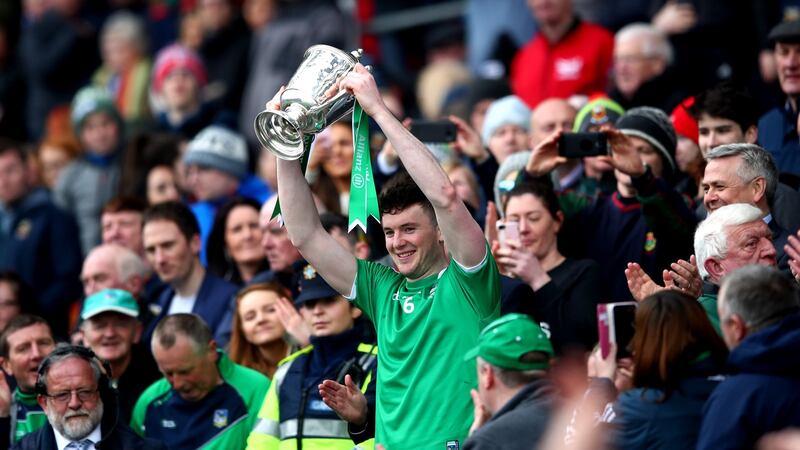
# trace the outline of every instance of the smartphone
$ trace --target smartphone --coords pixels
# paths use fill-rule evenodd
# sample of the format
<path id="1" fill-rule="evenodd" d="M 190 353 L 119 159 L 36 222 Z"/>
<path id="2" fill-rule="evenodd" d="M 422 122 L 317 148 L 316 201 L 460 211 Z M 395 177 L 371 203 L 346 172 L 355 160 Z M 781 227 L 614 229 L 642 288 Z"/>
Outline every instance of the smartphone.
<path id="1" fill-rule="evenodd" d="M 617 345 L 617 359 L 630 356 L 631 352 L 630 345 L 635 331 L 634 326 L 635 315 L 638 304 L 635 302 L 616 302 L 618 303 L 597 304 L 597 317 L 599 341 L 603 358 L 607 357 L 610 351 L 610 344 L 613 343 Z"/>
<path id="2" fill-rule="evenodd" d="M 572 158 L 580 158 L 604 155 L 608 154 L 607 139 L 605 133 L 595 132 L 587 132 L 583 133 L 562 133 L 559 139 L 558 146 L 560 156 Z"/>
<path id="3" fill-rule="evenodd" d="M 506 241 L 513 240 L 520 241 L 519 228 L 519 222 L 515 221 L 498 221 L 497 224 L 498 237 L 501 247 L 505 245 Z"/>
<path id="4" fill-rule="evenodd" d="M 423 143 L 449 143 L 456 141 L 457 129 L 455 124 L 448 120 L 438 120 L 434 121 L 424 120 L 412 120 L 410 131 L 413 135 Z"/>

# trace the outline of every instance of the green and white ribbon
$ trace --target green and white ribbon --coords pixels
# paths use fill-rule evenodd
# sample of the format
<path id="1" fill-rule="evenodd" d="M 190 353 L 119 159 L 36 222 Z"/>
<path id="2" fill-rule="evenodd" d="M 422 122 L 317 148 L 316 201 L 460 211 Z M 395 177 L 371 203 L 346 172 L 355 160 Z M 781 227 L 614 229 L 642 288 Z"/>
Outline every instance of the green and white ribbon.
<path id="1" fill-rule="evenodd" d="M 354 152 L 351 175 L 351 184 L 349 204 L 349 216 L 348 233 L 357 226 L 366 232 L 369 215 L 380 223 L 380 211 L 378 205 L 377 194 L 372 171 L 369 143 L 368 116 L 356 101 L 353 112 L 352 123 Z"/>
<path id="2" fill-rule="evenodd" d="M 314 140 L 315 136 L 314 134 L 307 134 L 303 136 L 304 151 L 300 159 L 301 168 L 301 172 L 305 175 L 306 170 L 310 155 L 311 144 Z M 281 214 L 281 208 L 279 199 L 277 199 L 272 213 L 270 219 L 273 219 Z"/>

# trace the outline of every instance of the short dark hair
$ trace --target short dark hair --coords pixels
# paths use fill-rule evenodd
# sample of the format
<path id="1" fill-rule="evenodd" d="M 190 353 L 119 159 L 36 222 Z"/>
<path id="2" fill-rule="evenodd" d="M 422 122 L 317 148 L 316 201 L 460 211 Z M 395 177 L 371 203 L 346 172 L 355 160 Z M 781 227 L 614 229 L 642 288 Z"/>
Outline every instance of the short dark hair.
<path id="1" fill-rule="evenodd" d="M 760 115 L 760 108 L 758 103 L 747 89 L 730 81 L 724 81 L 701 93 L 696 97 L 694 105 L 690 107 L 689 112 L 694 118 L 699 120 L 701 115 L 705 114 L 711 117 L 721 118 L 735 121 L 740 127 L 743 134 L 752 126 L 757 126 Z"/>
<path id="2" fill-rule="evenodd" d="M 140 198 L 131 196 L 118 196 L 113 198 L 104 205 L 102 212 L 103 214 L 110 213 L 129 212 L 127 211 L 142 213 L 147 209 L 147 202 Z"/>
<path id="3" fill-rule="evenodd" d="M 758 265 L 751 265 L 737 269 L 725 277 L 722 284 L 725 292 L 724 307 L 728 313 L 740 316 L 752 333 L 774 324 L 791 314 L 797 313 L 800 309 L 800 296 L 796 284 L 776 268 Z"/>
<path id="4" fill-rule="evenodd" d="M 198 222 L 194 214 L 188 206 L 183 203 L 176 201 L 169 201 L 152 206 L 145 210 L 143 218 L 143 226 L 154 221 L 168 221 L 174 223 L 187 240 L 191 240 L 196 235 L 200 235 L 200 230 Z"/>
<path id="5" fill-rule="evenodd" d="M 519 196 L 530 194 L 539 199 L 550 214 L 554 220 L 558 220 L 557 214 L 560 210 L 560 204 L 556 195 L 552 188 L 540 182 L 533 181 L 518 183 L 508 193 L 502 206 L 504 214 L 505 215 L 506 208 L 510 199 Z"/>
<path id="6" fill-rule="evenodd" d="M 401 171 L 388 180 L 380 192 L 378 200 L 381 214 L 396 214 L 418 203 L 422 208 L 430 217 L 433 224 L 437 224 L 435 213 L 432 205 L 428 199 L 406 171 Z"/>
<path id="7" fill-rule="evenodd" d="M 0 137 L 0 156 L 8 153 L 12 153 L 16 154 L 23 163 L 27 161 L 28 156 L 22 144 L 9 138 L 4 137 Z"/>
<path id="8" fill-rule="evenodd" d="M 5 330 L 0 335 L 0 356 L 6 358 L 9 356 L 10 350 L 8 343 L 8 337 L 17 331 L 38 324 L 42 324 L 48 327 L 50 331 L 50 325 L 45 319 L 39 316 L 31 314 L 20 314 L 9 322 Z"/>
<path id="9" fill-rule="evenodd" d="M 152 340 L 152 344 L 158 343 L 161 348 L 168 349 L 175 345 L 178 335 L 184 336 L 192 342 L 196 352 L 201 354 L 208 344 L 214 338 L 210 328 L 201 317 L 195 314 L 183 313 L 167 315 L 157 325 L 153 333 Z"/>
<path id="10" fill-rule="evenodd" d="M 32 287 L 25 281 L 14 271 L 0 271 L 0 283 L 6 283 L 10 286 L 11 290 L 15 297 L 21 313 L 27 313 L 36 314 L 38 309 L 38 300 Z"/>
<path id="11" fill-rule="evenodd" d="M 320 220 L 324 229 L 329 233 L 336 229 L 341 230 L 351 244 L 354 245 L 358 243 L 360 239 L 365 238 L 359 228 L 354 229 L 352 232 L 348 232 L 348 219 L 343 215 L 331 212 L 325 212 L 320 214 Z"/>

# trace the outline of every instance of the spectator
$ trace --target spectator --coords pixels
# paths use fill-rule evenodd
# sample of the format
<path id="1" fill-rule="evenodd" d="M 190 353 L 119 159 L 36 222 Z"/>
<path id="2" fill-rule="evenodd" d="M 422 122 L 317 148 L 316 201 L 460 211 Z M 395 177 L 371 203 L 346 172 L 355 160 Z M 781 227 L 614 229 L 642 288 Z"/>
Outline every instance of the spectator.
<path id="1" fill-rule="evenodd" d="M 768 38 L 773 43 L 779 83 L 782 92 L 785 96 L 785 104 L 772 109 L 762 116 L 758 123 L 758 127 L 760 131 L 759 143 L 772 153 L 779 171 L 790 174 L 794 176 L 794 186 L 800 185 L 800 143 L 798 139 L 797 122 L 798 110 L 797 99 L 800 94 L 800 82 L 797 77 L 800 67 L 800 20 L 795 19 L 775 26 L 770 32 Z"/>
<path id="2" fill-rule="evenodd" d="M 349 449 L 355 446 L 351 433 L 357 435 L 371 428 L 370 436 L 374 433 L 374 417 L 367 419 L 368 412 L 375 410 L 375 372 L 377 360 L 377 345 L 362 342 L 364 328 L 357 321 L 362 312 L 327 284 L 311 265 L 307 265 L 303 271 L 304 275 L 300 282 L 301 294 L 295 301 L 306 325 L 311 331 L 311 346 L 289 356 L 276 372 L 259 414 L 259 423 L 248 438 L 248 449 L 266 449 L 292 443 L 302 446 L 338 449 Z M 353 423 L 348 427 L 334 427 L 334 422 L 343 425 L 336 412 L 326 407 L 305 408 L 304 403 L 320 404 L 327 394 L 319 387 L 324 380 L 335 380 L 337 384 L 363 392 L 365 396 L 359 416 L 360 422 L 346 415 L 342 419 Z M 306 430 L 323 425 L 332 431 L 320 436 Z M 302 422 L 305 429 L 293 428 L 289 424 Z M 265 427 L 272 422 L 279 427 Z"/>
<path id="3" fill-rule="evenodd" d="M 717 291 L 724 278 L 733 271 L 742 266 L 754 264 L 776 267 L 776 252 L 771 240 L 771 232 L 762 218 L 763 214 L 758 208 L 749 204 L 734 203 L 720 208 L 698 225 L 694 240 L 694 251 L 697 258 L 697 266 L 702 279 L 712 285 L 705 288 L 704 295 L 699 299 L 716 329 L 720 330 L 720 317 L 718 316 Z"/>
<path id="4" fill-rule="evenodd" d="M 350 201 L 351 176 L 354 150 L 353 143 L 353 133 L 350 118 L 334 122 L 329 128 L 329 139 L 318 142 L 310 156 L 307 168 L 306 175 L 312 182 L 312 190 L 321 200 L 328 211 L 347 215 Z"/>
<path id="5" fill-rule="evenodd" d="M 735 203 L 749 203 L 759 208 L 762 212 L 764 222 L 769 226 L 779 269 L 789 274 L 788 256 L 783 249 L 789 234 L 772 216 L 770 207 L 774 202 L 778 176 L 776 167 L 771 155 L 765 150 L 755 144 L 729 144 L 717 147 L 706 154 L 707 164 L 703 178 L 704 204 L 708 213 L 712 214 L 722 206 Z"/>
<path id="6" fill-rule="evenodd" d="M 55 335 L 66 336 L 68 325 L 68 312 L 70 305 L 81 296 L 79 276 L 82 257 L 78 238 L 78 228 L 72 217 L 54 205 L 44 189 L 34 189 L 30 182 L 26 153 L 15 143 L 0 139 L 0 269 L 11 269 L 33 288 L 38 302 L 38 308 L 50 324 Z"/>
<path id="7" fill-rule="evenodd" d="M 93 84 L 107 90 L 111 95 L 128 131 L 132 135 L 141 130 L 151 121 L 148 100 L 148 92 L 152 63 L 148 56 L 148 41 L 145 25 L 139 17 L 128 11 L 117 11 L 106 19 L 100 33 L 100 46 L 103 65 L 93 74 Z"/>
<path id="8" fill-rule="evenodd" d="M 666 36 L 653 26 L 645 23 L 633 23 L 622 28 L 615 34 L 613 74 L 613 85 L 608 96 L 626 109 L 641 106 L 649 106 L 656 107 L 666 112 L 672 111 L 686 95 L 679 90 L 680 86 L 670 70 L 673 60 L 672 48 Z"/>
<path id="9" fill-rule="evenodd" d="M 268 269 L 269 265 L 261 246 L 262 238 L 262 232 L 259 225 L 260 204 L 254 200 L 239 197 L 232 199 L 224 204 L 216 214 L 213 226 L 209 236 L 207 249 L 208 257 L 208 270 L 215 275 L 237 285 L 243 285 L 249 283 L 256 274 Z"/>
<path id="10" fill-rule="evenodd" d="M 134 430 L 141 435 L 162 440 L 171 450 L 195 449 L 201 447 L 213 450 L 244 448 L 247 437 L 256 422 L 256 415 L 263 401 L 270 383 L 264 376 L 251 369 L 234 364 L 217 346 L 210 329 L 199 316 L 191 314 L 178 314 L 167 317 L 159 323 L 153 335 L 152 344 L 153 355 L 164 377 L 149 387 L 137 401 L 131 425 Z"/>
<path id="11" fill-rule="evenodd" d="M 625 114 L 625 110 L 617 103 L 605 97 L 601 96 L 590 101 L 579 110 L 574 121 L 573 132 L 598 132 L 602 128 L 612 128 L 619 118 Z M 601 193 L 607 195 L 612 195 L 616 189 L 616 180 L 614 176 L 614 169 L 607 158 L 599 157 L 583 157 L 584 175 L 581 179 L 577 190 L 591 196 Z"/>
<path id="12" fill-rule="evenodd" d="M 724 144 L 743 143 L 753 144 L 759 141 L 757 102 L 747 91 L 730 83 L 720 83 L 720 84 L 700 94 L 690 112 L 698 121 L 698 143 L 704 156 L 713 148 Z M 795 207 L 800 201 L 800 196 L 794 188 L 780 181 L 775 191 L 775 196 L 769 205 L 778 224 L 788 231 L 800 228 L 800 211 Z M 704 218 L 706 214 L 704 205 L 699 205 L 697 211 L 698 218 Z"/>
<path id="13" fill-rule="evenodd" d="M 99 64 L 95 28 L 83 18 L 79 14 L 83 0 L 47 3 L 41 15 L 32 20 L 22 33 L 19 46 L 20 62 L 26 82 L 27 90 L 24 114 L 27 133 L 30 138 L 38 141 L 45 133 L 45 119 L 54 107 L 68 103 L 75 93 L 89 81 L 91 74 Z"/>
<path id="14" fill-rule="evenodd" d="M 26 436 L 12 449 L 19 450 L 53 450 L 65 448 L 121 448 L 137 450 L 166 448 L 161 442 L 140 438 L 124 423 L 118 420 L 114 385 L 109 377 L 108 366 L 102 363 L 92 351 L 78 346 L 65 346 L 57 348 L 42 362 L 37 375 L 36 388 L 38 402 L 47 415 L 47 423 L 39 430 Z"/>
<path id="15" fill-rule="evenodd" d="M 613 404 L 603 412 L 601 421 L 610 423 L 613 448 L 636 449 L 667 448 L 695 448 L 698 439 L 703 406 L 719 383 L 727 352 L 725 345 L 708 320 L 702 307 L 692 298 L 672 290 L 663 290 L 643 300 L 636 311 L 634 326 L 635 331 L 630 346 L 632 353 L 632 378 L 630 387 L 619 391 L 614 382 L 616 369 L 623 365 L 617 362 L 617 348 L 613 347 L 607 357 L 603 358 L 599 348 L 590 359 L 590 371 L 594 376 L 589 392 Z"/>
<path id="16" fill-rule="evenodd" d="M 597 341 L 596 304 L 608 301 L 608 292 L 600 266 L 592 260 L 565 258 L 558 250 L 557 239 L 564 217 L 554 193 L 549 187 L 536 183 L 523 183 L 515 186 L 509 193 L 504 205 L 504 224 L 516 223 L 519 231 L 519 240 L 509 240 L 491 245 L 501 272 L 524 281 L 533 289 L 534 295 L 524 303 L 512 306 L 504 305 L 504 311 L 523 312 L 536 319 L 552 343 L 558 354 L 568 353 L 576 350 L 581 352 L 591 350 Z"/>
<path id="17" fill-rule="evenodd" d="M 178 134 L 187 139 L 192 139 L 203 129 L 216 121 L 218 114 L 218 107 L 211 103 L 204 101 L 203 90 L 207 83 L 207 71 L 202 61 L 194 51 L 174 43 L 157 54 L 153 71 L 150 92 L 157 130 Z"/>
<path id="18" fill-rule="evenodd" d="M 150 168 L 146 175 L 146 198 L 149 205 L 154 205 L 161 203 L 181 200 L 181 195 L 176 174 L 173 167 L 161 164 Z"/>
<path id="19" fill-rule="evenodd" d="M 586 95 L 604 90 L 607 84 L 607 76 L 612 63 L 613 37 L 606 29 L 582 21 L 573 13 L 572 0 L 530 0 L 528 3 L 539 26 L 538 31 L 530 42 L 518 52 L 512 63 L 510 76 L 512 91 L 530 107 L 535 108 L 542 100 L 553 97 L 567 98 L 573 95 Z"/>
<path id="20" fill-rule="evenodd" d="M 566 100 L 553 98 L 542 101 L 532 112 L 530 118 L 530 133 L 529 148 L 534 148 L 543 140 L 554 132 L 559 131 L 568 133 L 572 131 L 577 111 Z M 553 174 L 554 183 L 558 190 L 564 190 L 576 187 L 582 178 L 582 166 L 579 159 L 569 159 L 567 163 L 559 166 Z"/>
<path id="21" fill-rule="evenodd" d="M 477 357 L 478 390 L 471 391 L 476 413 L 470 432 L 470 436 L 464 445 L 464 450 L 497 449 L 528 449 L 537 444 L 550 420 L 553 399 L 555 391 L 547 376 L 550 362 L 554 355 L 553 349 L 545 333 L 526 315 L 512 314 L 501 317 L 490 324 L 479 335 L 477 346 L 465 356 L 470 360 Z"/>
<path id="22" fill-rule="evenodd" d="M 81 152 L 79 145 L 71 138 L 47 137 L 39 146 L 37 152 L 37 160 L 39 168 L 39 178 L 45 187 L 51 191 L 55 189 L 60 175 L 66 167 L 80 156 Z"/>
<path id="23" fill-rule="evenodd" d="M 307 345 L 309 332 L 290 300 L 291 294 L 287 289 L 276 282 L 249 284 L 236 295 L 236 309 L 234 317 L 229 351 L 231 360 L 238 364 L 255 370 L 272 380 L 280 362 L 291 353 L 292 346 L 287 339 L 287 326 L 299 327 L 302 331 L 300 342 L 301 346 Z"/>
<path id="24" fill-rule="evenodd" d="M 129 139 L 125 151 L 119 189 L 120 195 L 147 198 L 148 174 L 152 168 L 165 165 L 169 172 L 171 184 L 178 188 L 174 200 L 179 200 L 185 186 L 183 174 L 185 170 L 181 161 L 182 156 L 188 141 L 178 135 L 166 133 L 155 133 L 151 134 L 140 134 Z"/>
<path id="25" fill-rule="evenodd" d="M 237 195 L 250 198 L 262 202 L 266 200 L 270 191 L 257 177 L 249 176 L 247 170 L 248 160 L 246 142 L 238 134 L 219 126 L 212 126 L 204 129 L 189 143 L 183 158 L 183 162 L 187 169 L 187 180 L 189 188 L 196 201 L 190 206 L 200 225 L 201 238 L 203 245 L 202 260 L 206 262 L 206 247 L 218 205 Z"/>
<path id="26" fill-rule="evenodd" d="M 157 324 L 164 316 L 179 313 L 194 313 L 207 322 L 220 346 L 226 345 L 230 336 L 233 306 L 233 297 L 237 290 L 236 286 L 221 279 L 205 270 L 199 260 L 200 244 L 199 227 L 194 216 L 186 206 L 180 203 L 169 202 L 154 206 L 146 211 L 144 217 L 143 240 L 148 261 L 163 282 L 169 286 L 159 295 L 157 302 L 159 311 L 153 323 Z M 152 326 L 144 333 L 147 340 L 152 333 Z"/>
<path id="27" fill-rule="evenodd" d="M 12 319 L 0 337 L 0 353 L 4 373 L 0 375 L 0 438 L 0 444 L 4 449 L 17 442 L 26 435 L 35 432 L 47 423 L 43 410 L 37 402 L 35 387 L 37 379 L 36 373 L 41 362 L 55 347 L 55 342 L 48 323 L 42 317 L 25 314 Z M 12 376 L 17 385 L 12 394 L 6 374 Z"/>
<path id="28" fill-rule="evenodd" d="M 694 217 L 681 196 L 674 190 L 668 181 L 674 171 L 675 132 L 667 116 L 655 108 L 640 107 L 628 111 L 617 122 L 618 130 L 605 130 L 612 154 L 602 159 L 614 167 L 618 190 L 611 196 L 584 197 L 571 192 L 560 193 L 559 202 L 567 220 L 582 225 L 578 230 L 569 229 L 570 252 L 590 258 L 601 264 L 603 278 L 608 283 L 611 298 L 624 299 L 630 296 L 624 270 L 629 261 L 639 261 L 652 277 L 677 259 L 686 258 L 691 254 L 691 234 L 695 225 Z M 523 174 L 523 179 L 541 179 L 566 158 L 558 156 L 558 134 L 554 134 L 541 143 L 533 152 Z"/>
<path id="29" fill-rule="evenodd" d="M 101 234 L 99 218 L 102 208 L 116 194 L 120 175 L 123 125 L 122 120 L 111 98 L 105 90 L 94 87 L 87 87 L 78 92 L 73 101 L 71 115 L 72 126 L 83 148 L 83 156 L 66 167 L 59 178 L 54 191 L 54 198 L 59 205 L 74 215 L 80 227 L 80 240 L 84 254 L 101 242 Z"/>
<path id="30" fill-rule="evenodd" d="M 514 153 L 528 149 L 528 138 L 531 111 L 518 97 L 508 96 L 497 100 L 490 105 L 485 117 L 481 136 L 484 143 L 498 164 L 502 164 L 508 156 Z"/>
<path id="31" fill-rule="evenodd" d="M 87 296 L 81 312 L 81 329 L 85 344 L 102 360 L 108 363 L 111 370 L 110 378 L 118 390 L 118 406 L 119 422 L 129 423 L 136 401 L 145 389 L 160 377 L 158 369 L 148 350 L 139 344 L 143 329 L 143 324 L 140 319 L 140 311 L 135 297 L 127 291 L 119 289 L 104 289 Z"/>
<path id="32" fill-rule="evenodd" d="M 7 271 L 0 271 L 0 333 L 2 333 L 13 319 L 19 315 L 26 313 L 35 313 L 37 301 L 34 296 L 32 288 L 19 277 L 15 272 Z"/>
<path id="33" fill-rule="evenodd" d="M 724 338 L 731 351 L 727 367 L 732 375 L 725 379 L 712 394 L 705 407 L 697 448 L 701 450 L 710 449 L 741 449 L 754 447 L 759 438 L 768 432 L 800 426 L 800 383 L 793 357 L 800 349 L 800 299 L 795 285 L 774 268 L 749 266 L 730 273 L 723 281 L 717 306 Z"/>
<path id="34" fill-rule="evenodd" d="M 282 212 L 292 242 L 336 291 L 351 298 L 374 323 L 379 341 L 387 347 L 379 355 L 382 373 L 378 378 L 376 406 L 376 441 L 393 450 L 438 448 L 443 441 L 457 446 L 466 439 L 471 415 L 466 388 L 474 383 L 474 369 L 468 366 L 459 368 L 456 375 L 449 360 L 439 355 L 464 354 L 477 337 L 480 326 L 497 316 L 500 292 L 498 273 L 480 227 L 472 218 L 434 157 L 422 143 L 414 138 L 391 113 L 381 99 L 375 81 L 364 67 L 359 64 L 341 82 L 341 87 L 353 93 L 366 113 L 375 120 L 390 141 L 410 175 L 399 175 L 383 186 L 379 201 L 387 249 L 397 269 L 356 259 L 322 228 L 298 161 L 278 160 L 278 184 L 283 206 Z M 279 110 L 280 104 L 274 98 L 266 107 Z M 405 355 L 396 359 L 383 357 L 386 353 Z M 426 395 L 435 389 L 437 396 Z"/>
<path id="35" fill-rule="evenodd" d="M 483 211 L 483 205 L 481 201 L 481 193 L 476 176 L 468 166 L 455 159 L 443 161 L 441 165 L 448 178 L 455 188 L 459 197 L 467 206 L 476 222 L 479 220 Z"/>
<path id="36" fill-rule="evenodd" d="M 334 213 L 326 212 L 320 214 L 320 220 L 324 229 L 346 249 L 350 251 L 356 258 L 368 260 L 370 255 L 370 246 L 366 241 L 367 237 L 356 228 L 348 232 L 348 219 L 344 216 Z"/>
<path id="37" fill-rule="evenodd" d="M 236 5 L 230 0 L 202 0 L 198 2 L 199 19 L 203 25 L 204 35 L 198 52 L 202 58 L 208 72 L 209 80 L 208 90 L 216 91 L 220 103 L 226 108 L 232 111 L 239 111 L 241 99 L 249 69 L 247 62 L 250 45 L 250 32 Z"/>
<path id="38" fill-rule="evenodd" d="M 107 244 L 117 244 L 127 248 L 144 258 L 144 248 L 141 233 L 143 225 L 143 214 L 147 206 L 143 201 L 135 197 L 116 197 L 104 205 L 101 217 L 102 243 Z"/>
<path id="39" fill-rule="evenodd" d="M 265 202 L 261 209 L 259 219 L 262 236 L 261 244 L 269 264 L 269 270 L 261 273 L 252 279 L 252 283 L 271 281 L 276 281 L 292 292 L 292 296 L 296 297 L 299 293 L 298 286 L 298 279 L 306 263 L 299 251 L 292 243 L 287 230 L 282 224 L 282 219 L 278 217 L 273 218 L 272 214 L 277 200 L 277 194 Z"/>

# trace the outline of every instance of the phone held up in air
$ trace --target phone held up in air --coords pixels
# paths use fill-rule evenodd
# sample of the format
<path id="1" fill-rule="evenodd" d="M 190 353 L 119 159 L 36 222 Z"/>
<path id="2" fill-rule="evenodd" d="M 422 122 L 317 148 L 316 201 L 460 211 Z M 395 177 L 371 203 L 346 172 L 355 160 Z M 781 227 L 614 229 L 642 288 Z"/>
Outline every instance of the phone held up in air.
<path id="1" fill-rule="evenodd" d="M 454 123 L 448 120 L 415 120 L 411 122 L 410 132 L 423 143 L 450 143 L 456 141 L 457 128 Z"/>
<path id="2" fill-rule="evenodd" d="M 578 158 L 598 156 L 608 154 L 607 136 L 603 133 L 597 132 L 589 132 L 577 133 L 565 132 L 560 135 L 558 143 L 559 155 L 570 158 Z"/>
<path id="3" fill-rule="evenodd" d="M 520 241 L 519 228 L 519 221 L 505 221 L 498 221 L 497 223 L 498 239 L 501 245 L 501 246 L 505 246 L 508 240 L 514 240 L 518 242 Z"/>
<path id="4" fill-rule="evenodd" d="M 617 303 L 597 304 L 597 317 L 599 341 L 601 350 L 602 357 L 606 358 L 610 351 L 610 344 L 613 343 L 617 345 L 617 359 L 630 356 L 631 355 L 630 346 L 634 332 L 634 322 L 636 310 L 639 305 L 635 302 L 617 302 Z"/>

